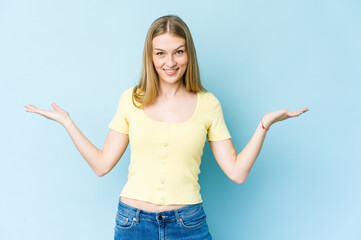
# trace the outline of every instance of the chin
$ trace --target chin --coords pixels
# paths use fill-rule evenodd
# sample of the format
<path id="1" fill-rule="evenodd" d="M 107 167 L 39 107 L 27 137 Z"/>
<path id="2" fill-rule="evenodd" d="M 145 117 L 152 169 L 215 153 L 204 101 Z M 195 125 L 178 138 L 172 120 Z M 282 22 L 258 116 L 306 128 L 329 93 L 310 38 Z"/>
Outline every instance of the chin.
<path id="1" fill-rule="evenodd" d="M 162 79 L 162 81 L 170 84 L 173 84 L 181 80 L 182 79 L 174 80 L 174 81 Z"/>
<path id="2" fill-rule="evenodd" d="M 169 83 L 173 83 L 178 82 L 178 81 L 183 79 L 182 77 L 178 77 L 172 76 L 174 77 L 170 76 L 172 77 L 169 76 L 157 75 L 161 77 L 160 78 L 158 78 L 165 82 Z"/>

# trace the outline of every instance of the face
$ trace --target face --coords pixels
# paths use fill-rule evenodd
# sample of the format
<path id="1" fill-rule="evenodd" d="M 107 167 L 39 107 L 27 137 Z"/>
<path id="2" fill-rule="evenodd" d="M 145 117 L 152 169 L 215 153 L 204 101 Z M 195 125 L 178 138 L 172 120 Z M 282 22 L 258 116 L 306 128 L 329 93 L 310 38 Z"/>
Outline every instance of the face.
<path id="1" fill-rule="evenodd" d="M 153 49 L 152 57 L 154 66 L 159 77 L 159 81 L 162 81 L 170 83 L 174 83 L 178 81 L 182 81 L 182 77 L 186 71 L 188 59 L 185 46 L 185 39 L 166 33 L 161 35 L 156 36 L 152 41 Z"/>

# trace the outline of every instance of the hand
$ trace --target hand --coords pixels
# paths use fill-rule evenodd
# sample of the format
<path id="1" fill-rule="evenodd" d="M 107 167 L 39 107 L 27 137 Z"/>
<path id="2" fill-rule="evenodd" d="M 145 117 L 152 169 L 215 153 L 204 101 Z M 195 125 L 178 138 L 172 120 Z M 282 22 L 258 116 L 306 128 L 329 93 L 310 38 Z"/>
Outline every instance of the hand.
<path id="1" fill-rule="evenodd" d="M 25 105 L 27 113 L 28 112 L 33 112 L 41 115 L 51 120 L 57 121 L 58 122 L 62 124 L 67 120 L 69 119 L 69 113 L 59 107 L 57 104 L 53 103 L 50 105 L 56 110 L 54 111 L 50 110 L 46 110 L 40 109 L 32 105 Z"/>
<path id="2" fill-rule="evenodd" d="M 265 115 L 262 119 L 263 125 L 267 128 L 268 128 L 273 124 L 279 121 L 281 121 L 292 117 L 296 117 L 300 115 L 309 110 L 307 107 L 300 110 L 295 111 L 281 110 L 276 111 L 265 114 Z"/>

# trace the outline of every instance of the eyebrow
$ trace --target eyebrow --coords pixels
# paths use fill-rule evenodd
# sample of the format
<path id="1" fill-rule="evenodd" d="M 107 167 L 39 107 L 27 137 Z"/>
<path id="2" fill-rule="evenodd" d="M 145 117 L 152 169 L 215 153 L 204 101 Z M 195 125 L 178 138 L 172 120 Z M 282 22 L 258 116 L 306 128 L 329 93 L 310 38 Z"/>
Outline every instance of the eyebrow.
<path id="1" fill-rule="evenodd" d="M 156 50 L 158 50 L 165 51 L 165 50 L 157 48 L 153 49 Z M 176 50 L 180 48 L 185 46 L 183 45 L 180 46 L 174 50 Z"/>

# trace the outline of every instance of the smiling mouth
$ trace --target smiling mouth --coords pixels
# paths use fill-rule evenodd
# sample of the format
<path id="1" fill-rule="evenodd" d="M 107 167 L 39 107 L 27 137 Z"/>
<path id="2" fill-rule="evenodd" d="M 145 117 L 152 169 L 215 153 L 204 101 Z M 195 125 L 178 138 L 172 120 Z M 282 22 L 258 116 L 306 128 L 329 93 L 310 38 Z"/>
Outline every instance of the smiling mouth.
<path id="1" fill-rule="evenodd" d="M 162 69 L 169 75 L 173 75 L 180 69 L 178 68 L 176 69 Z"/>

